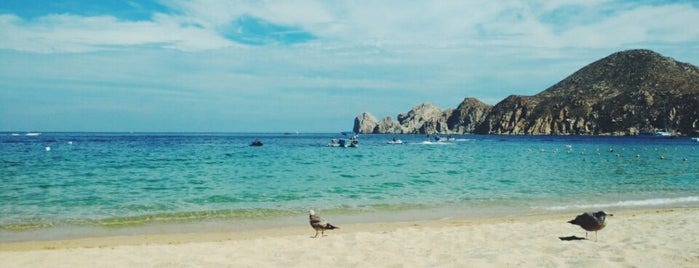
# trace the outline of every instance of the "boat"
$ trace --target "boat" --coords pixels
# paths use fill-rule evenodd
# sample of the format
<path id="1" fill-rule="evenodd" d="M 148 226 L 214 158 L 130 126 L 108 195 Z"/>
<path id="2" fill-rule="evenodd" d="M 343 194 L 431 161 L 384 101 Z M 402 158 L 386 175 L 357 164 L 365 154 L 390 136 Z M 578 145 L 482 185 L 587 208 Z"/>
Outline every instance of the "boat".
<path id="1" fill-rule="evenodd" d="M 394 139 L 388 141 L 387 143 L 390 144 L 401 144 L 405 143 L 401 140 L 396 138 L 392 138 Z"/>
<path id="2" fill-rule="evenodd" d="M 664 118 L 663 125 L 663 129 L 660 131 L 655 131 L 653 134 L 653 136 L 660 137 L 673 137 L 673 135 L 672 133 L 668 131 L 667 122 L 667 113 L 665 105 L 663 107 L 663 120 Z"/>
<path id="3" fill-rule="evenodd" d="M 358 143 L 357 135 L 354 136 L 347 140 L 343 139 L 332 139 L 330 143 L 326 146 L 331 147 L 340 147 L 344 148 L 349 147 L 355 148 L 359 146 Z"/>
<path id="4" fill-rule="evenodd" d="M 654 133 L 654 136 L 665 137 L 671 137 L 672 135 L 672 134 L 666 131 L 658 131 Z"/>
<path id="5" fill-rule="evenodd" d="M 434 135 L 434 141 L 437 142 L 453 141 L 457 140 L 455 138 L 451 137 L 451 135 L 444 136 Z"/>
<path id="6" fill-rule="evenodd" d="M 699 137 L 692 137 L 691 139 L 696 142 L 699 142 Z"/>
<path id="7" fill-rule="evenodd" d="M 355 148 L 359 146 L 358 144 L 358 140 L 354 137 L 349 140 L 349 145 L 346 147 L 351 147 Z"/>
<path id="8" fill-rule="evenodd" d="M 341 144 L 339 140 L 337 139 L 331 139 L 331 142 L 326 145 L 329 147 L 341 147 Z M 342 143 L 344 144 L 344 139 Z"/>
<path id="9" fill-rule="evenodd" d="M 672 133 L 667 131 L 663 131 L 665 130 L 661 131 L 641 131 L 637 134 L 640 136 L 650 137 L 665 138 L 669 138 L 674 137 Z"/>
<path id="10" fill-rule="evenodd" d="M 254 140 L 250 145 L 250 146 L 257 147 L 263 146 L 263 143 L 262 142 L 258 140 Z"/>

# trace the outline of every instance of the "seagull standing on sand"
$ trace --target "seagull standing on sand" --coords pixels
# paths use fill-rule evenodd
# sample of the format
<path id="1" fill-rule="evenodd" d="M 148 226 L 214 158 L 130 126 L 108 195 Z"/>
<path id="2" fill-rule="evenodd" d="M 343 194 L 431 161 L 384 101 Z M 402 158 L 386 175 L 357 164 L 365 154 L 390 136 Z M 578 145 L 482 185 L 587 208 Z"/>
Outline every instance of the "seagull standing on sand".
<path id="1" fill-rule="evenodd" d="M 321 236 L 325 236 L 324 233 L 325 230 L 339 229 L 339 227 L 333 225 L 315 214 L 314 210 L 309 210 L 309 221 L 311 226 L 316 232 L 314 237 L 313 238 L 317 237 L 319 231 L 321 232 Z"/>
<path id="2" fill-rule="evenodd" d="M 606 216 L 613 216 L 613 214 L 608 214 L 603 211 L 599 211 L 594 213 L 590 212 L 586 212 L 577 216 L 576 218 L 567 222 L 576 225 L 578 225 L 586 231 L 586 238 L 587 240 L 587 235 L 589 231 L 595 231 L 596 239 L 597 241 L 597 231 L 603 229 L 606 225 Z"/>

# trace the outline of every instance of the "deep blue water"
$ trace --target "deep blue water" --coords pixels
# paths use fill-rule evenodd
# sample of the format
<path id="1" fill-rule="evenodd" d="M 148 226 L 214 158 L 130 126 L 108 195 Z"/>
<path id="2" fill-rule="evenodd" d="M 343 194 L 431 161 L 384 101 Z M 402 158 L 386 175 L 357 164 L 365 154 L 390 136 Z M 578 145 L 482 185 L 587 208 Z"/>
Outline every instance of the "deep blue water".
<path id="1" fill-rule="evenodd" d="M 344 137 L 339 134 L 260 134 L 96 133 L 42 133 L 37 136 L 27 136 L 23 133 L 0 133 L 0 241 L 41 238 L 55 230 L 85 230 L 114 229 L 159 223 L 186 222 L 193 226 L 213 219 L 230 224 L 290 218 L 304 219 L 309 208 L 347 220 L 361 221 L 364 215 L 380 215 L 397 220 L 437 217 L 464 217 L 488 215 L 518 215 L 599 209 L 693 206 L 699 205 L 699 143 L 688 138 L 541 136 L 455 136 L 455 140 L 442 143 L 425 143 L 422 135 L 360 135 L 360 148 L 334 148 L 326 146 L 331 139 Z M 399 145 L 386 144 L 394 136 L 407 143 Z M 247 145 L 254 139 L 262 140 L 264 147 L 252 147 Z"/>

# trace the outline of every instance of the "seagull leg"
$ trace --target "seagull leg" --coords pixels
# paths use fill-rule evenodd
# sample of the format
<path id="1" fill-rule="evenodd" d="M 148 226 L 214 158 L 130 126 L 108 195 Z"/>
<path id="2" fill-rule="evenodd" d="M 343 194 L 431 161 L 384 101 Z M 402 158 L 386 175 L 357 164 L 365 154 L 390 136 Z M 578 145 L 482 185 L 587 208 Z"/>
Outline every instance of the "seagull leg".
<path id="1" fill-rule="evenodd" d="M 316 238 L 318 234 L 318 230 L 316 230 L 315 236 L 312 237 L 315 238 Z"/>

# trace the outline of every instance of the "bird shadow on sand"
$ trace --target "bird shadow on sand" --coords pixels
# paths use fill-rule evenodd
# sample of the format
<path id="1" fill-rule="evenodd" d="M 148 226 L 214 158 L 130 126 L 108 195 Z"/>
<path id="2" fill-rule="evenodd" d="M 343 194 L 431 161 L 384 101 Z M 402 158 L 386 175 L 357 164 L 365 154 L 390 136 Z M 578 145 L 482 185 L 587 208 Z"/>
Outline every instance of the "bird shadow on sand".
<path id="1" fill-rule="evenodd" d="M 573 236 L 559 237 L 560 240 L 565 241 L 570 241 L 583 240 L 587 240 L 586 238 L 582 237 L 578 237 L 574 235 Z"/>

